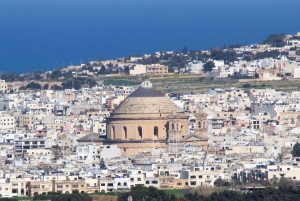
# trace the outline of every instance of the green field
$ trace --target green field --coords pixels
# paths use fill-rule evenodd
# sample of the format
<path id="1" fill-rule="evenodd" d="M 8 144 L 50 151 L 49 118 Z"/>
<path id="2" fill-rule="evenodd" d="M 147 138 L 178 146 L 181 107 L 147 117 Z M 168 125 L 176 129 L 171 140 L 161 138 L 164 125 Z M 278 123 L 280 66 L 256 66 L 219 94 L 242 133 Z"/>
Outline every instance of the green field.
<path id="1" fill-rule="evenodd" d="M 141 82 L 131 81 L 120 79 L 121 80 L 117 79 L 118 80 L 111 79 L 113 80 L 105 80 L 104 83 L 106 86 L 112 85 L 121 86 L 132 86 L 141 84 Z"/>
<path id="2" fill-rule="evenodd" d="M 186 189 L 165 189 L 167 190 L 163 190 L 168 194 L 174 194 L 175 196 L 179 196 L 184 195 L 184 190 Z"/>
<path id="3" fill-rule="evenodd" d="M 206 93 L 212 88 L 233 87 L 237 87 L 246 89 L 257 88 L 255 89 L 272 88 L 281 91 L 292 92 L 290 91 L 300 90 L 300 80 L 295 79 L 275 81 L 262 81 L 251 79 L 245 81 L 247 82 L 239 82 L 238 80 L 218 81 L 211 80 L 206 77 L 203 77 L 195 75 L 180 75 L 176 75 L 158 76 L 147 76 L 149 78 L 155 88 L 165 93 L 168 92 L 173 92 L 184 93 L 188 92 L 199 93 Z M 103 80 L 105 85 L 131 86 L 140 84 L 146 76 L 110 76 L 99 78 Z M 251 87 L 244 87 L 246 83 L 251 85 Z"/>
<path id="4" fill-rule="evenodd" d="M 20 201 L 24 200 L 28 201 L 31 200 L 32 201 L 33 199 L 33 197 L 12 197 L 12 199 L 16 199 Z"/>

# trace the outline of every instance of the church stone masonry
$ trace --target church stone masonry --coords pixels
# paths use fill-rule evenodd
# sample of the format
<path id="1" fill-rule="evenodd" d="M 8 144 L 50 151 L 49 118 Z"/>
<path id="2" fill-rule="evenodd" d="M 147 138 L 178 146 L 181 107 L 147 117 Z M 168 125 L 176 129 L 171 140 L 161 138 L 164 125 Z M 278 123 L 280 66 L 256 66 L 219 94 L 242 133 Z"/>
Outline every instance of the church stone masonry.
<path id="1" fill-rule="evenodd" d="M 106 140 L 103 141 L 103 144 L 116 144 L 121 150 L 123 155 L 132 156 L 144 151 L 149 151 L 153 148 L 166 148 L 175 144 L 176 143 L 178 147 L 184 144 L 193 144 L 201 146 L 207 146 L 207 140 L 206 115 L 201 111 L 197 114 L 195 116 L 199 126 L 196 130 L 195 134 L 189 134 L 189 117 L 166 96 L 152 87 L 152 83 L 147 80 L 142 83 L 140 87 L 126 98 L 111 114 L 106 120 L 107 124 L 107 133 Z"/>

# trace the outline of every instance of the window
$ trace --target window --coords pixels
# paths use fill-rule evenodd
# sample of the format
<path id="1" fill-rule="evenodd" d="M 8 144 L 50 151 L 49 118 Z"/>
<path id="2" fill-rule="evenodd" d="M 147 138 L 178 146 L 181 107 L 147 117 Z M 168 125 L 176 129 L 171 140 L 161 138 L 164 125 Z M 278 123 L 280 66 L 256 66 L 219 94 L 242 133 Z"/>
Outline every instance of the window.
<path id="1" fill-rule="evenodd" d="M 202 174 L 201 176 L 200 174 L 198 178 L 203 178 Z"/>
<path id="2" fill-rule="evenodd" d="M 196 182 L 194 181 L 189 183 L 191 184 L 190 185 L 194 186 L 195 184 L 196 186 Z"/>
<path id="3" fill-rule="evenodd" d="M 154 128 L 154 137 L 155 135 L 158 139 L 158 127 L 156 125 Z"/>
<path id="4" fill-rule="evenodd" d="M 127 128 L 125 127 L 123 127 L 124 139 L 127 139 L 128 135 L 127 137 Z"/>
<path id="5" fill-rule="evenodd" d="M 143 139 L 142 127 L 140 125 L 138 128 L 138 133 L 141 139 Z"/>
<path id="6" fill-rule="evenodd" d="M 112 129 L 111 132 L 112 132 L 111 139 L 115 139 L 115 127 L 113 126 L 110 128 Z"/>

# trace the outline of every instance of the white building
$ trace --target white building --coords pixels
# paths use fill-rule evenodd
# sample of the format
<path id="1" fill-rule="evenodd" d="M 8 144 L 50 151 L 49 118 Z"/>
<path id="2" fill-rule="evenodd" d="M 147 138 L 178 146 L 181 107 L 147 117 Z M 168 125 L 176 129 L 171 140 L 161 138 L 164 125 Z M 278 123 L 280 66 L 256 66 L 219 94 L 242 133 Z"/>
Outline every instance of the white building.
<path id="1" fill-rule="evenodd" d="M 6 93 L 7 91 L 7 83 L 6 85 L 5 80 L 0 80 L 0 93 Z"/>
<path id="2" fill-rule="evenodd" d="M 10 129 L 14 130 L 15 128 L 15 118 L 12 116 L 10 116 L 6 114 L 1 113 L 3 114 L 0 114 L 0 128 L 3 129 Z"/>
<path id="3" fill-rule="evenodd" d="M 130 75 L 135 75 L 146 74 L 146 65 L 136 65 L 130 68 Z"/>

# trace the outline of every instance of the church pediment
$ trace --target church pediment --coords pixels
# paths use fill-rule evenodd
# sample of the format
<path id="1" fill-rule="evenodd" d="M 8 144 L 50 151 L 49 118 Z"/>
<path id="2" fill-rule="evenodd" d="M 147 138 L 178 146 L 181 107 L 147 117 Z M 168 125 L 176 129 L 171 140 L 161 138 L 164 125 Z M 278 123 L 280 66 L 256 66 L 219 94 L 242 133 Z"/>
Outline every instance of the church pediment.
<path id="1" fill-rule="evenodd" d="M 186 143 L 187 142 L 200 141 L 198 140 L 202 141 L 205 141 L 209 139 L 204 137 L 203 137 L 199 135 L 193 134 L 191 134 L 187 136 L 183 139 Z"/>

